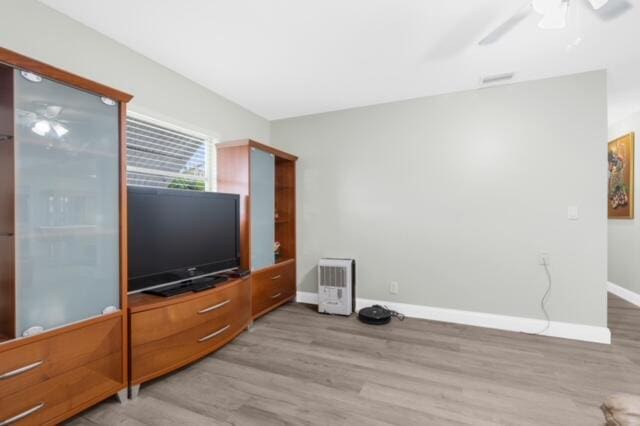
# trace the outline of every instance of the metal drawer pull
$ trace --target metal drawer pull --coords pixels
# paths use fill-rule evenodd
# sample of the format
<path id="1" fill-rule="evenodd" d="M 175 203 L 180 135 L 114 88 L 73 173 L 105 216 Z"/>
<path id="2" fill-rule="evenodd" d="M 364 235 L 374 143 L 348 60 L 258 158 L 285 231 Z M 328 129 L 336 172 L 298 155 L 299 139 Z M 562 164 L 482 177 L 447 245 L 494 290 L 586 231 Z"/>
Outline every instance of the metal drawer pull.
<path id="1" fill-rule="evenodd" d="M 207 313 L 211 311 L 215 310 L 231 302 L 231 300 L 229 299 L 220 303 L 206 308 L 199 311 L 198 310 L 198 314 L 202 314 Z"/>
<path id="2" fill-rule="evenodd" d="M 279 297 L 282 293 L 280 292 L 270 297 L 273 299 L 275 299 Z"/>
<path id="3" fill-rule="evenodd" d="M 274 276 L 270 279 L 275 280 L 276 280 L 282 277 L 280 276 L 282 275 L 278 275 Z"/>
<path id="4" fill-rule="evenodd" d="M 229 326 L 231 325 L 226 325 L 226 326 L 217 331 L 199 339 L 198 342 L 203 342 L 211 339 L 222 333 L 231 327 Z"/>
<path id="5" fill-rule="evenodd" d="M 0 380 L 5 380 L 11 378 L 29 371 L 38 367 L 43 364 L 44 361 L 41 360 L 23 367 L 17 369 L 0 375 Z"/>
<path id="6" fill-rule="evenodd" d="M 0 426 L 6 426 L 19 421 L 45 407 L 45 403 L 41 402 L 36 406 L 21 413 L 13 417 L 0 422 Z"/>

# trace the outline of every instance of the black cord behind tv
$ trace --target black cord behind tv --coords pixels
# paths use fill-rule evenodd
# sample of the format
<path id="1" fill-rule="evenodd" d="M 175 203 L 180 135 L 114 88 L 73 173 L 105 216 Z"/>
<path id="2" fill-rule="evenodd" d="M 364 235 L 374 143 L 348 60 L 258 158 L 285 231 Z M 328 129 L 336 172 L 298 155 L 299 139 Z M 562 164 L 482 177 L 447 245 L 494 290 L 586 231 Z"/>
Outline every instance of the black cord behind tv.
<path id="1" fill-rule="evenodd" d="M 128 186 L 128 292 L 133 293 L 160 288 L 181 282 L 234 269 L 240 267 L 240 258 L 239 195 L 233 194 Z"/>

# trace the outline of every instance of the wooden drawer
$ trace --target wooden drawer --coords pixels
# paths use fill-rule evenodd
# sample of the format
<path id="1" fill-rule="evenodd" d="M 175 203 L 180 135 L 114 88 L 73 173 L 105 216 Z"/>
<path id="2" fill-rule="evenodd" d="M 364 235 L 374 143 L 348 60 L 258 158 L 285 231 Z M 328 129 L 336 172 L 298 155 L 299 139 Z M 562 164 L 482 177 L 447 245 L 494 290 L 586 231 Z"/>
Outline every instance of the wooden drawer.
<path id="1" fill-rule="evenodd" d="M 215 297 L 213 295 L 193 296 L 188 302 L 158 307 L 151 310 L 131 314 L 131 383 L 138 384 L 159 376 L 196 360 L 219 348 L 234 338 L 246 328 L 250 320 L 250 280 L 244 280 L 230 285 L 228 289 L 219 288 Z M 154 328 L 170 328 L 171 332 L 154 333 L 154 340 L 138 335 Z M 224 305 L 200 314 L 198 312 L 217 306 L 227 300 L 231 300 Z M 164 321 L 169 321 L 172 325 L 165 325 Z M 152 319 L 159 322 L 152 324 Z"/>
<path id="2" fill-rule="evenodd" d="M 17 392 L 27 389 L 82 366 L 122 351 L 122 312 L 110 316 L 89 321 L 75 325 L 70 331 L 60 329 L 50 336 L 44 335 L 32 338 L 33 343 L 16 341 L 7 343 L 9 349 L 5 350 L 0 345 L 0 375 L 8 375 L 0 381 L 0 400 Z M 124 383 L 121 372 L 114 379 Z"/>
<path id="3" fill-rule="evenodd" d="M 247 304 L 248 282 L 236 283 L 203 293 L 198 297 L 163 307 L 133 314 L 131 340 L 132 346 L 136 346 L 168 337 L 193 328 L 201 324 L 208 323 L 226 317 L 230 314 L 237 311 Z"/>
<path id="4" fill-rule="evenodd" d="M 94 360 L 84 365 L 65 372 L 50 379 L 32 386 L 0 399 L 0 423 L 17 416 L 26 415 L 11 425 L 34 425 L 57 424 L 71 413 L 99 401 L 123 388 L 122 380 L 122 352 L 116 352 L 100 359 Z"/>
<path id="5" fill-rule="evenodd" d="M 254 317 L 261 315 L 279 304 L 283 301 L 295 295 L 296 288 L 295 281 L 295 261 L 288 261 L 256 272 L 252 274 L 252 312 Z"/>

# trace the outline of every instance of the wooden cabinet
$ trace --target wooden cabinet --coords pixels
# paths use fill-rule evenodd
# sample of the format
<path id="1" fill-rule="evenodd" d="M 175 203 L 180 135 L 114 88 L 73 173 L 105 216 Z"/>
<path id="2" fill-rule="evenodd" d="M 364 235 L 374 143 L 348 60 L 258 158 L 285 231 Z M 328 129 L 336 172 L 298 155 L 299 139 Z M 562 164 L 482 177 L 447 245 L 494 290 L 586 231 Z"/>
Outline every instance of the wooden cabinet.
<path id="1" fill-rule="evenodd" d="M 165 298 L 143 294 L 131 295 L 129 302 L 131 333 L 131 384 L 137 385 L 183 366 L 211 353 L 230 341 L 248 327 L 251 320 L 251 301 L 250 278 L 231 281 L 201 293 L 194 293 Z"/>
<path id="2" fill-rule="evenodd" d="M 131 96 L 4 49 L 0 48 L 0 203 L 3 207 L 0 216 L 0 424 L 56 424 L 99 401 L 126 389 L 128 381 L 126 294 L 126 148 L 123 122 Z"/>
<path id="3" fill-rule="evenodd" d="M 251 140 L 243 140 L 217 144 L 217 154 L 218 190 L 223 192 L 238 193 L 241 197 L 241 267 L 252 270 L 252 313 L 254 319 L 295 298 L 296 280 L 296 179 L 295 175 L 297 157 L 274 148 Z M 281 277 L 272 280 L 275 275 Z"/>
<path id="4" fill-rule="evenodd" d="M 126 380 L 123 370 L 122 317 L 119 313 L 83 322 L 51 333 L 46 333 L 28 342 L 19 340 L 7 344 L 7 348 L 0 353 L 0 423 L 10 419 L 24 417 L 21 423 L 25 425 L 54 424 L 123 389 L 123 384 Z"/>
<path id="5" fill-rule="evenodd" d="M 295 275 L 295 261 L 291 259 L 286 261 L 265 269 L 260 270 L 252 275 L 252 311 L 253 317 L 258 317 L 295 297 L 296 290 Z"/>

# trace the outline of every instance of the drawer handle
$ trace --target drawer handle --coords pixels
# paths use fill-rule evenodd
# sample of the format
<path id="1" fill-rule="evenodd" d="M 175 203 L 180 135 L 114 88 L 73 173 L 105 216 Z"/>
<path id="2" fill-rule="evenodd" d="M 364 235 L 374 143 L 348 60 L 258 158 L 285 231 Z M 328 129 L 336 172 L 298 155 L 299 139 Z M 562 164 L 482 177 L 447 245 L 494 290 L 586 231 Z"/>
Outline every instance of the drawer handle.
<path id="1" fill-rule="evenodd" d="M 273 299 L 275 299 L 279 297 L 279 295 L 280 297 L 282 293 L 280 292 L 270 297 Z"/>
<path id="2" fill-rule="evenodd" d="M 5 380 L 16 376 L 25 373 L 38 367 L 43 364 L 44 361 L 41 360 L 34 363 L 30 364 L 9 372 L 0 375 L 0 380 Z M 0 426 L 2 425 L 1 423 Z"/>
<path id="3" fill-rule="evenodd" d="M 220 303 L 198 311 L 198 314 L 204 314 L 212 311 L 222 307 L 231 302 L 231 300 L 229 299 Z"/>
<path id="4" fill-rule="evenodd" d="M 204 342 L 213 338 L 224 332 L 231 327 L 229 326 L 231 325 L 226 325 L 226 326 L 215 332 L 203 337 L 198 340 L 198 342 Z"/>
<path id="5" fill-rule="evenodd" d="M 0 422 L 0 426 L 6 426 L 19 421 L 40 410 L 45 407 L 45 404 L 46 403 L 42 402 L 37 405 L 13 417 Z"/>
<path id="6" fill-rule="evenodd" d="M 270 279 L 275 280 L 276 280 L 282 277 L 280 276 L 282 275 L 278 275 L 274 276 Z"/>

